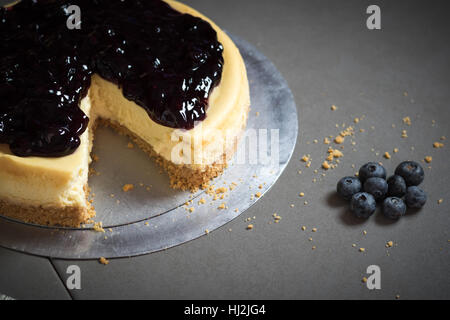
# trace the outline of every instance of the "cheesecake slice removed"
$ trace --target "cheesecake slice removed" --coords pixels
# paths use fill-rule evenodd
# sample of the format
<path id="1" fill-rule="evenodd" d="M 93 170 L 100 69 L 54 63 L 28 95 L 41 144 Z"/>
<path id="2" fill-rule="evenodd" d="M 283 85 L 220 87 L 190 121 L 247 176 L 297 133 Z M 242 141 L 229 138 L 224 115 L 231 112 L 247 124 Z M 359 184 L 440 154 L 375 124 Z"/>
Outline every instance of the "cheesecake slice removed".
<path id="1" fill-rule="evenodd" d="M 84 95 L 78 102 L 78 106 L 89 119 L 83 133 L 72 139 L 70 147 L 58 149 L 59 153 L 67 151 L 67 154 L 43 154 L 50 148 L 44 149 L 39 143 L 26 147 L 19 144 L 21 140 L 12 134 L 2 139 L 2 130 L 6 133 L 6 106 L 0 106 L 0 215 L 35 224 L 77 227 L 86 222 L 95 215 L 95 210 L 87 200 L 89 192 L 88 177 L 91 150 L 94 139 L 95 128 L 100 122 L 109 125 L 118 131 L 129 135 L 141 149 L 154 158 L 166 171 L 172 187 L 177 189 L 194 191 L 207 185 L 211 179 L 220 175 L 235 151 L 239 138 L 245 130 L 250 102 L 248 81 L 245 66 L 239 51 L 230 38 L 209 19 L 186 5 L 173 1 L 149 1 L 149 10 L 157 10 L 171 18 L 175 13 L 167 11 L 166 4 L 179 13 L 186 14 L 187 22 L 177 22 L 191 27 L 186 32 L 195 32 L 196 27 L 189 24 L 191 16 L 199 18 L 210 26 L 222 48 L 220 75 L 213 88 L 211 77 L 205 77 L 197 86 L 199 92 L 208 94 L 198 98 L 206 103 L 203 108 L 197 109 L 197 99 L 189 97 L 193 104 L 186 103 L 177 110 L 177 117 L 163 109 L 164 103 L 156 107 L 149 102 L 159 101 L 153 96 L 145 100 L 138 94 L 133 96 L 134 82 L 122 81 L 121 76 L 109 78 L 108 70 L 94 68 Z M 139 27 L 139 20 L 146 17 L 145 9 L 134 21 L 131 14 L 127 27 Z M 123 40 L 141 45 L 145 39 L 135 39 L 131 36 Z M 149 76 L 145 65 L 136 65 L 132 68 L 142 68 L 143 79 Z M 87 10 L 88 1 L 79 1 L 82 14 Z M 110 30 L 121 30 L 112 17 Z M 166 75 L 162 71 L 161 82 L 178 75 Z M 102 65 L 101 55 L 95 57 L 98 66 Z M 182 34 L 182 43 L 188 42 L 189 36 Z M 200 56 L 204 53 L 193 50 L 192 54 Z M 195 74 L 197 66 L 192 66 L 190 73 Z M 82 20 L 82 28 L 90 23 Z M 204 115 L 198 114 L 197 110 L 204 110 Z M 0 94 L 7 90 L 0 86 Z M 55 1 L 59 6 L 66 1 Z M 153 50 L 150 41 L 147 50 Z M 157 83 L 153 77 L 148 83 Z M 165 101 L 171 101 L 170 97 L 164 96 Z M 173 46 L 168 52 L 179 49 Z M 136 80 L 136 84 L 142 85 L 141 80 Z M 135 52 L 142 53 L 141 46 Z M 1 68 L 7 63 L 3 59 Z M 176 96 L 173 101 L 181 101 Z M 208 62 L 208 55 L 203 59 Z M 188 87 L 188 82 L 181 85 Z M 168 31 L 161 28 L 162 33 Z"/>

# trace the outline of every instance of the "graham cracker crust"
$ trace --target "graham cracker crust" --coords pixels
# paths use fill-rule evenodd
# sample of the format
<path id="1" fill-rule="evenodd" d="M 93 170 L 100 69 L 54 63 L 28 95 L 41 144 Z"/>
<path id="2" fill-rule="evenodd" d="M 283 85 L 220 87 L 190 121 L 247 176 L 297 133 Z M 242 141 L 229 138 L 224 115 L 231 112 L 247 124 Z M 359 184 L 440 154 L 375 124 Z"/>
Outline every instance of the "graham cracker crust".
<path id="1" fill-rule="evenodd" d="M 52 207 L 32 206 L 24 206 L 0 200 L 0 212 L 4 216 L 22 221 L 28 223 L 43 225 L 57 225 L 67 227 L 78 227 L 96 215 L 94 208 L 88 200 L 86 200 L 86 207 Z M 85 186 L 86 195 L 88 195 L 87 186 Z"/>

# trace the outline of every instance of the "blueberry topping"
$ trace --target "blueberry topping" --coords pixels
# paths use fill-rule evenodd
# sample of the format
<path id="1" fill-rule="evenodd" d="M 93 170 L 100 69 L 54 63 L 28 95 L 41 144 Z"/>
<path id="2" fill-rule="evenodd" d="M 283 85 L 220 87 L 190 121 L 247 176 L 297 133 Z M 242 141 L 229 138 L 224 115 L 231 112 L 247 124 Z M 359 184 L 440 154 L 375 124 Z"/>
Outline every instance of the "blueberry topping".
<path id="1" fill-rule="evenodd" d="M 414 161 L 404 161 L 398 165 L 395 171 L 395 174 L 401 176 L 405 181 L 407 186 L 416 186 L 420 184 L 424 179 L 424 171 L 421 165 L 418 163 Z"/>
<path id="2" fill-rule="evenodd" d="M 116 84 L 127 99 L 133 101 L 144 109 L 152 120 L 164 126 L 173 128 L 192 129 L 195 122 L 205 119 L 210 93 L 220 82 L 224 62 L 222 45 L 218 42 L 216 33 L 209 23 L 199 18 L 176 11 L 163 1 L 155 0 L 140 1 L 136 0 L 24 0 L 8 8 L 0 8 L 0 92 L 0 144 L 8 144 L 15 155 L 24 156 L 58 157 L 73 153 L 80 143 L 80 135 L 86 130 L 89 120 L 79 108 L 80 100 L 85 97 L 94 73 Z M 81 10 L 81 29 L 71 29 L 67 28 L 69 17 L 74 13 L 67 8 L 71 5 L 77 5 Z"/>
<path id="3" fill-rule="evenodd" d="M 385 179 L 377 177 L 372 177 L 367 179 L 364 183 L 364 191 L 371 194 L 375 199 L 377 201 L 383 200 L 385 197 L 388 191 L 388 185 Z"/>
<path id="4" fill-rule="evenodd" d="M 358 178 L 363 182 L 369 178 L 374 177 L 379 177 L 385 179 L 386 177 L 386 171 L 384 167 L 378 163 L 374 162 L 369 162 L 364 165 L 360 168 Z"/>
<path id="5" fill-rule="evenodd" d="M 376 202 L 374 198 L 371 194 L 364 192 L 360 192 L 355 194 L 354 194 L 351 200 L 350 207 L 351 212 L 357 217 L 360 218 L 367 218 L 369 217 L 375 212 L 376 208 Z"/>
<path id="6" fill-rule="evenodd" d="M 388 185 L 388 196 L 395 197 L 403 197 L 406 193 L 406 184 L 404 180 L 401 176 L 397 175 L 392 175 L 394 176 L 389 177 L 387 181 Z"/>
<path id="7" fill-rule="evenodd" d="M 406 206 L 403 200 L 397 197 L 387 197 L 383 202 L 382 207 L 382 211 L 384 215 L 388 218 L 393 219 L 398 219 L 406 213 Z"/>
<path id="8" fill-rule="evenodd" d="M 420 188 L 416 186 L 410 186 L 412 187 L 408 187 L 405 198 L 406 205 L 411 208 L 421 208 L 426 203 L 427 197 L 426 193 Z"/>
<path id="9" fill-rule="evenodd" d="M 337 191 L 340 196 L 344 199 L 346 200 L 350 200 L 354 194 L 360 192 L 362 188 L 362 186 L 360 180 L 355 177 L 350 176 L 342 178 L 338 183 L 337 186 Z"/>

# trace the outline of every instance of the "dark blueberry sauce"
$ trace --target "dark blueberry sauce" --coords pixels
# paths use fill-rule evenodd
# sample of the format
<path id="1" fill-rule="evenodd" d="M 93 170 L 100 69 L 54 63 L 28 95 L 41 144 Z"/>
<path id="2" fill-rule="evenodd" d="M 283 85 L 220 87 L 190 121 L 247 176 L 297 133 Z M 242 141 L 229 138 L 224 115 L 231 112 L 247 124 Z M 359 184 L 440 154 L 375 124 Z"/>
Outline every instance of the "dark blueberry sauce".
<path id="1" fill-rule="evenodd" d="M 25 156 L 57 157 L 73 153 L 80 144 L 80 135 L 86 130 L 89 119 L 79 107 L 80 100 L 87 94 L 92 74 L 96 73 L 122 88 L 124 96 L 146 110 L 151 119 L 160 124 L 173 128 L 192 129 L 195 122 L 205 119 L 209 95 L 214 87 L 220 82 L 223 64 L 222 47 L 213 28 L 204 20 L 176 11 L 160 0 L 39 0 L 24 0 L 12 7 L 0 9 L 0 143 L 8 143 L 14 155 Z M 81 13 L 81 29 L 71 29 L 67 28 L 67 21 L 74 12 L 67 9 L 71 5 L 79 6 Z"/>

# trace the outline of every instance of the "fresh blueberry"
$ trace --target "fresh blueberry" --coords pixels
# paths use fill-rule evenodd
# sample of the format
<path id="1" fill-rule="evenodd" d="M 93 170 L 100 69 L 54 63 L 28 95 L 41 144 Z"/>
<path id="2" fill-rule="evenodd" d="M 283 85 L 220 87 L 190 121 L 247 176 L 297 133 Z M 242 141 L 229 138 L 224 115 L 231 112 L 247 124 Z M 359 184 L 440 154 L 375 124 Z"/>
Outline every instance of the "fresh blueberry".
<path id="1" fill-rule="evenodd" d="M 364 184 L 364 191 L 371 194 L 375 199 L 376 201 L 383 200 L 385 197 L 388 191 L 388 185 L 385 179 L 378 177 L 371 177 L 366 180 Z"/>
<path id="2" fill-rule="evenodd" d="M 388 218 L 393 219 L 398 219 L 406 213 L 406 206 L 403 200 L 397 197 L 389 197 L 384 200 L 384 201 L 382 205 L 382 211 L 384 215 Z"/>
<path id="3" fill-rule="evenodd" d="M 348 176 L 343 178 L 338 182 L 337 186 L 337 190 L 338 194 L 344 198 L 346 200 L 350 200 L 354 194 L 360 192 L 362 188 L 362 186 L 360 181 L 357 177 L 349 176 Z"/>
<path id="4" fill-rule="evenodd" d="M 412 161 L 404 161 L 398 165 L 395 171 L 395 174 L 401 176 L 405 181 L 407 186 L 416 186 L 420 184 L 424 179 L 424 171 L 422 167 L 419 163 Z"/>
<path id="5" fill-rule="evenodd" d="M 411 208 L 421 208 L 425 203 L 427 199 L 427 195 L 426 194 L 423 190 L 416 186 L 410 186 L 412 187 L 408 187 L 405 198 L 406 205 Z"/>
<path id="6" fill-rule="evenodd" d="M 374 177 L 379 177 L 385 179 L 386 177 L 386 171 L 384 167 L 378 163 L 373 162 L 369 162 L 364 165 L 360 168 L 358 178 L 363 182 L 369 178 Z"/>
<path id="7" fill-rule="evenodd" d="M 359 193 L 354 194 L 351 200 L 350 207 L 351 212 L 357 217 L 360 218 L 367 218 L 369 217 L 375 212 L 376 208 L 376 202 L 374 198 L 371 194 L 363 192 L 359 192 Z"/>
<path id="8" fill-rule="evenodd" d="M 406 184 L 404 180 L 401 176 L 397 175 L 392 175 L 394 176 L 389 177 L 387 181 L 388 185 L 388 196 L 395 197 L 403 197 L 406 193 Z"/>

